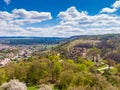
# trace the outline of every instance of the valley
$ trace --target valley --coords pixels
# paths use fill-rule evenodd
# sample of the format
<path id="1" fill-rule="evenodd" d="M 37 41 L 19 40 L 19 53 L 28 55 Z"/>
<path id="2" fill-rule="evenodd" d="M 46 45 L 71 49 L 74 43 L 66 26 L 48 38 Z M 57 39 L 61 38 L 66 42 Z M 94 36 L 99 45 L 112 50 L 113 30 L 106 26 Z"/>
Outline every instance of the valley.
<path id="1" fill-rule="evenodd" d="M 68 38 L 65 40 L 60 40 L 60 41 L 56 43 L 56 41 L 48 44 L 49 43 L 39 43 L 29 42 L 32 44 L 26 44 L 19 42 L 19 44 L 15 44 L 20 40 L 15 38 L 16 39 L 14 43 L 14 44 L 2 42 L 0 45 L 0 66 L 1 64 L 0 71 L 0 80 L 1 88 L 3 87 L 2 84 L 11 80 L 17 79 L 18 80 L 25 83 L 28 89 L 29 90 L 36 90 L 40 88 L 46 87 L 47 88 L 52 88 L 49 90 L 81 90 L 81 88 L 84 88 L 84 90 L 94 90 L 92 89 L 99 90 L 97 89 L 104 90 L 110 90 L 109 86 L 115 90 L 119 90 L 119 83 L 120 77 L 119 79 L 120 63 L 119 65 L 120 60 L 119 56 L 120 52 L 120 46 L 119 48 L 120 42 L 119 40 L 120 36 L 118 35 L 100 35 L 96 36 L 77 36 L 77 38 L 73 37 Z M 10 37 L 8 41 L 11 41 Z M 114 79 L 114 82 L 110 81 Z M 22 39 L 25 40 L 27 39 Z M 100 84 L 103 83 L 105 84 Z"/>

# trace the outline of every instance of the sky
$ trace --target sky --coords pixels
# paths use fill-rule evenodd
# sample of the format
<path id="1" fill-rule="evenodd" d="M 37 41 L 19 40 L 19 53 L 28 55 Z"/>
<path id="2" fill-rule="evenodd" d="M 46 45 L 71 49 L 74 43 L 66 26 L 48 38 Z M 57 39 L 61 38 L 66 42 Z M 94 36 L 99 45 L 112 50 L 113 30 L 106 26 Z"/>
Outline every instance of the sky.
<path id="1" fill-rule="evenodd" d="M 50 37 L 68 37 L 76 35 L 91 35 L 110 34 L 116 34 L 120 33 L 120 0 L 0 0 L 0 36 L 31 36 Z"/>

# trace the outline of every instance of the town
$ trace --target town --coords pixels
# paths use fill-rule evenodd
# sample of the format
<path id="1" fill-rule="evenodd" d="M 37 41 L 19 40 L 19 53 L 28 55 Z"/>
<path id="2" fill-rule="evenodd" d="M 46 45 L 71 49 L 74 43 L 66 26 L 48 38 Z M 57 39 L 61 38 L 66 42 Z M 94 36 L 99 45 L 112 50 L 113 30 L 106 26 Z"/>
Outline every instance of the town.
<path id="1" fill-rule="evenodd" d="M 32 50 L 31 46 L 25 45 L 10 45 L 0 44 L 0 67 L 3 67 L 10 62 L 19 60 L 23 58 L 27 58 L 31 56 L 32 52 Z"/>

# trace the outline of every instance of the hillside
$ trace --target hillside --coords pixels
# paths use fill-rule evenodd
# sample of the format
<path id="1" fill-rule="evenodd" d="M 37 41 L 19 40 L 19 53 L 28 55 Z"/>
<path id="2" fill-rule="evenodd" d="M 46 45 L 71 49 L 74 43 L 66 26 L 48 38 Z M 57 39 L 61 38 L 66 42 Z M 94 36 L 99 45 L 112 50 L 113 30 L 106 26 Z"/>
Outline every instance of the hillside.
<path id="1" fill-rule="evenodd" d="M 10 86 L 12 82 L 15 82 L 11 85 L 15 86 L 14 84 L 16 83 L 16 87 L 21 87 L 18 85 L 25 85 L 23 86 L 29 90 L 36 90 L 40 89 L 45 90 L 42 88 L 49 88 L 55 90 L 120 90 L 120 60 L 120 46 L 119 48 L 120 42 L 120 36 L 118 35 L 105 35 L 99 36 L 89 36 L 73 38 L 73 37 L 68 39 L 68 41 L 64 42 L 53 48 L 43 50 L 39 50 L 41 46 L 37 46 L 36 49 L 33 45 L 32 52 L 29 57 L 23 58 L 17 58 L 14 60 L 10 60 L 10 62 L 3 67 L 0 67 L 0 89 L 3 88 L 9 88 L 9 84 Z M 25 46 L 24 44 L 23 47 Z M 4 83 L 7 82 L 9 83 Z"/>
<path id="2" fill-rule="evenodd" d="M 73 59 L 74 58 L 75 60 L 74 56 L 78 57 L 75 55 L 74 54 L 72 58 L 71 54 L 73 52 L 71 51 L 76 52 L 78 51 L 78 53 L 80 52 L 76 49 L 85 49 L 87 50 L 86 54 L 89 54 L 91 49 L 95 48 L 98 49 L 100 55 L 102 59 L 108 59 L 108 58 L 113 60 L 117 62 L 120 62 L 119 56 L 120 56 L 119 54 L 120 50 L 120 35 L 118 34 L 116 35 L 113 34 L 109 35 L 99 35 L 93 36 L 95 35 L 91 36 L 93 35 L 89 36 L 75 36 L 70 38 L 69 41 L 58 46 L 57 50 L 62 54 L 66 56 L 68 57 L 66 58 L 71 58 Z"/>

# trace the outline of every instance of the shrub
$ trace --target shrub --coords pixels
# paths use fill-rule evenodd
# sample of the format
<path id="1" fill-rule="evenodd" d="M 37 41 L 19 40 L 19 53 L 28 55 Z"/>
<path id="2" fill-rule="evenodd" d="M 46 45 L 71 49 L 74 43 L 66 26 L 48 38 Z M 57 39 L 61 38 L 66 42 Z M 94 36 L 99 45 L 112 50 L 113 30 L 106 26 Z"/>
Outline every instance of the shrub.
<path id="1" fill-rule="evenodd" d="M 6 83 L 4 83 L 1 87 L 0 85 L 0 90 L 27 90 L 26 84 L 23 83 L 18 81 L 19 80 L 11 80 L 10 82 Z"/>

